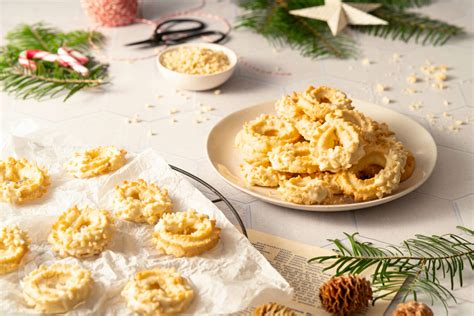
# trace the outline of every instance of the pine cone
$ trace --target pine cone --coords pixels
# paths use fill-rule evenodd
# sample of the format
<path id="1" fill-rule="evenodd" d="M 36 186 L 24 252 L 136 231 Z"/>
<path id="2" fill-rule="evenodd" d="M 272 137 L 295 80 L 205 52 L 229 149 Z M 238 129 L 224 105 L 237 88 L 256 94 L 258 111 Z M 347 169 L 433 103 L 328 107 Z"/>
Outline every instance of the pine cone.
<path id="1" fill-rule="evenodd" d="M 369 305 L 369 302 L 372 298 L 372 290 L 369 282 L 365 278 L 354 275 L 349 275 L 343 276 L 334 277 L 329 280 L 320 287 L 319 296 L 322 307 L 330 313 L 337 315 L 346 315 L 360 310 Z"/>
<path id="2" fill-rule="evenodd" d="M 296 316 L 296 314 L 289 308 L 283 305 L 276 303 L 270 303 L 259 306 L 256 309 L 253 313 L 253 316 Z"/>
<path id="3" fill-rule="evenodd" d="M 392 314 L 392 316 L 433 316 L 433 313 L 431 309 L 425 304 L 420 302 L 414 301 L 408 301 L 410 302 L 402 303 L 398 304 L 396 308 Z"/>

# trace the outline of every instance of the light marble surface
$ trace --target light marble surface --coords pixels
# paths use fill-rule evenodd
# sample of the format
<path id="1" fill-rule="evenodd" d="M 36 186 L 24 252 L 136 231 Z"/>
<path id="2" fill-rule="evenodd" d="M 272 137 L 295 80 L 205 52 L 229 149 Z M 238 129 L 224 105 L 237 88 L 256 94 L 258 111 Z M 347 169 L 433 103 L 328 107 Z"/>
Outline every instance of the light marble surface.
<path id="1" fill-rule="evenodd" d="M 425 14 L 457 23 L 465 28 L 468 33 L 464 38 L 451 41 L 442 48 L 388 41 L 354 33 L 360 48 L 360 58 L 352 60 L 310 60 L 287 48 L 276 49 L 260 36 L 244 30 L 234 30 L 227 45 L 246 61 L 262 69 L 291 72 L 290 76 L 275 76 L 259 73 L 241 64 L 230 81 L 220 88 L 221 94 L 215 95 L 211 92 L 186 92 L 182 97 L 159 76 L 153 59 L 130 63 L 115 61 L 117 57 L 135 57 L 154 52 L 136 50 L 122 46 L 127 42 L 148 37 L 152 30 L 150 26 L 141 24 L 112 29 L 100 28 L 108 36 L 108 45 L 104 52 L 110 63 L 111 84 L 100 91 L 81 92 L 64 104 L 60 98 L 38 102 L 34 100 L 18 100 L 5 94 L 0 94 L 0 125 L 2 134 L 28 135 L 40 140 L 49 135 L 56 135 L 70 145 L 117 144 L 135 152 L 151 146 L 160 151 L 169 162 L 198 175 L 216 187 L 234 203 L 248 227 L 309 244 L 328 246 L 327 238 L 343 237 L 342 233 L 359 231 L 362 235 L 388 243 L 396 243 L 417 233 L 440 234 L 455 231 L 456 224 L 474 227 L 474 147 L 473 138 L 474 126 L 473 11 L 473 2 L 469 0 L 440 1 L 422 10 Z M 374 102 L 408 115 L 426 127 L 433 135 L 438 146 L 439 159 L 435 170 L 428 182 L 413 193 L 394 202 L 370 209 L 343 213 L 311 213 L 286 209 L 267 204 L 234 189 L 222 181 L 212 169 L 206 157 L 205 144 L 208 131 L 222 117 L 238 109 L 279 97 L 284 93 L 306 88 L 310 84 L 324 84 L 340 88 L 356 98 Z M 2 36 L 17 23 L 29 23 L 42 20 L 65 29 L 83 28 L 91 26 L 77 0 L 1 0 L 0 5 L 0 27 Z M 413 72 L 423 77 L 418 69 L 427 59 L 436 64 L 449 65 L 447 88 L 441 91 L 432 89 L 425 81 L 412 85 L 406 83 L 406 77 Z M 151 19 L 170 12 L 195 5 L 197 1 L 150 1 L 143 1 L 144 16 Z M 474 315 L 474 292 L 471 277 L 468 281 L 469 286 L 453 291 L 459 304 L 450 306 L 450 315 Z M 208 1 L 202 12 L 223 15 L 232 22 L 239 13 L 238 7 L 228 1 Z M 195 123 L 201 103 L 214 107 L 214 111 L 204 114 L 209 120 L 200 124 Z M 452 119 L 469 120 L 457 134 L 447 131 Z M 177 123 L 172 123 L 168 110 L 175 106 L 181 111 L 175 115 Z M 130 125 L 126 120 L 137 113 L 144 121 Z M 374 90 L 376 83 L 387 85 L 390 89 L 382 94 Z M 435 114 L 438 118 L 437 123 L 431 126 L 426 118 L 426 114 Z M 410 110 L 409 105 L 417 101 L 423 102 L 423 107 L 417 111 Z M 420 92 L 410 95 L 403 92 L 408 86 Z M 393 62 L 392 53 L 400 53 L 400 62 Z M 435 305 L 437 316 L 445 313 L 440 305 Z M 382 103 L 383 95 L 394 101 L 387 105 Z M 366 66 L 360 62 L 367 57 L 372 63 Z M 148 103 L 156 106 L 148 110 L 144 105 Z M 221 27 L 219 23 L 211 22 L 212 27 Z M 451 102 L 447 107 L 442 104 L 444 100 Z M 148 136 L 151 129 L 156 136 Z M 443 117 L 444 111 L 452 117 Z"/>

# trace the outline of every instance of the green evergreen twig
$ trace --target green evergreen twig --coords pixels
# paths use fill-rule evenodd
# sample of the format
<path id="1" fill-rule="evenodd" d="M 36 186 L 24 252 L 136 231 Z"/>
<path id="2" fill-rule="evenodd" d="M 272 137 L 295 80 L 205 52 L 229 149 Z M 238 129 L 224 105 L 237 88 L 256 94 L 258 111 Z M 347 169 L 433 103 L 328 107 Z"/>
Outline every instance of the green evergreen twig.
<path id="1" fill-rule="evenodd" d="M 107 83 L 107 65 L 100 63 L 88 55 L 90 61 L 85 65 L 89 70 L 89 75 L 84 77 L 69 68 L 63 67 L 56 63 L 47 62 L 36 60 L 37 69 L 33 71 L 21 67 L 18 63 L 18 56 L 23 50 L 38 49 L 56 53 L 58 48 L 64 46 L 86 53 L 90 48 L 90 41 L 96 45 L 100 45 L 105 39 L 101 33 L 78 30 L 69 32 L 61 32 L 42 23 L 30 25 L 21 25 L 9 32 L 6 36 L 7 44 L 0 48 L 0 79 L 4 91 L 24 99 L 29 98 L 41 99 L 48 97 L 64 96 L 64 101 L 82 89 L 100 86 Z"/>
<path id="2" fill-rule="evenodd" d="M 449 278 L 452 290 L 455 286 L 457 278 L 459 286 L 463 286 L 463 274 L 465 267 L 474 270 L 474 243 L 457 234 L 425 236 L 426 235 L 418 235 L 403 242 L 402 246 L 392 246 L 384 248 L 374 246 L 370 243 L 358 241 L 356 238 L 357 234 L 350 235 L 346 234 L 350 246 L 345 245 L 340 239 L 331 240 L 337 249 L 335 255 L 321 256 L 310 259 L 309 262 L 330 263 L 324 270 L 335 269 L 335 275 L 350 274 L 359 274 L 369 269 L 373 269 L 371 284 L 374 289 L 374 302 L 389 295 L 401 291 L 404 301 L 411 295 L 416 301 L 419 291 L 431 297 L 432 301 L 440 301 L 446 306 L 449 299 L 456 300 L 449 290 L 440 283 L 442 279 Z M 457 227 L 470 236 L 474 236 L 474 231 L 464 227 Z"/>
<path id="3" fill-rule="evenodd" d="M 286 43 L 290 46 L 300 50 L 304 56 L 308 56 L 314 58 L 332 56 L 339 58 L 348 58 L 356 55 L 355 41 L 346 33 L 333 36 L 328 27 L 326 22 L 292 15 L 288 12 L 292 10 L 323 5 L 325 0 L 241 0 L 240 5 L 245 11 L 239 18 L 237 26 L 248 28 L 281 45 Z M 389 22 L 389 25 L 365 26 L 352 25 L 348 28 L 375 36 L 408 42 L 413 39 L 418 43 L 434 45 L 443 45 L 452 37 L 463 34 L 463 30 L 459 27 L 440 21 L 431 19 L 418 14 L 404 11 L 407 9 L 419 7 L 430 4 L 433 0 L 350 0 L 349 2 L 360 2 L 381 3 L 382 7 L 370 13 Z"/>

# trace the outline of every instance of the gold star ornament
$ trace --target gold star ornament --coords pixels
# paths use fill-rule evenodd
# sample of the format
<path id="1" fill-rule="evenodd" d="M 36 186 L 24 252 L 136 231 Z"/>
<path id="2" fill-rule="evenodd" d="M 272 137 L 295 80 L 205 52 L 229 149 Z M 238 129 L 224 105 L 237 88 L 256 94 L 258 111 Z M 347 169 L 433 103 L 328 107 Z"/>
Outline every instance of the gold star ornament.
<path id="1" fill-rule="evenodd" d="M 348 25 L 387 25 L 388 22 L 367 13 L 380 7 L 382 4 L 370 3 L 344 3 L 340 0 L 325 0 L 325 4 L 322 6 L 318 6 L 295 10 L 290 10 L 290 14 L 319 20 L 326 21 L 333 35 L 335 36 Z"/>

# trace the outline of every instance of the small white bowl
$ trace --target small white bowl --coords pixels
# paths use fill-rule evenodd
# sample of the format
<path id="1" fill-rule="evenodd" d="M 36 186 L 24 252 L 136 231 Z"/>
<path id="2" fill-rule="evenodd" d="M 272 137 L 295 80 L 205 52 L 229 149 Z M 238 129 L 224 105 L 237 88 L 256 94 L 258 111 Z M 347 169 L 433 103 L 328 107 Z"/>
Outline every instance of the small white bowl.
<path id="1" fill-rule="evenodd" d="M 235 70 L 237 63 L 237 55 L 233 51 L 226 47 L 221 45 L 208 43 L 188 43 L 186 44 L 174 45 L 164 50 L 158 55 L 156 60 L 158 68 L 162 76 L 173 84 L 177 88 L 185 90 L 199 91 L 212 89 L 221 85 L 229 79 Z M 230 64 L 229 68 L 219 73 L 202 75 L 188 74 L 177 72 L 169 69 L 164 66 L 161 61 L 162 55 L 169 51 L 183 47 L 200 47 L 223 52 L 229 59 Z"/>

